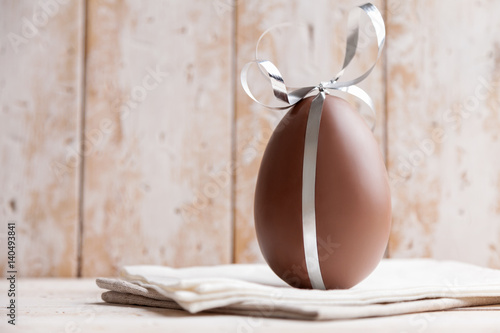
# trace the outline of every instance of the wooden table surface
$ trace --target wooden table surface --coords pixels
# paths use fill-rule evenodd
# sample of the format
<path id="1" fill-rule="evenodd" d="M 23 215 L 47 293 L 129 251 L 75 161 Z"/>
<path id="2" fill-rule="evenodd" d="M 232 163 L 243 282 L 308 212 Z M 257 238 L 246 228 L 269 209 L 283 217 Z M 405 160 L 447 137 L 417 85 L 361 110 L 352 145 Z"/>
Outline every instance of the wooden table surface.
<path id="1" fill-rule="evenodd" d="M 2 307 L 1 311 L 0 332 L 137 332 L 141 330 L 148 332 L 230 332 L 238 333 L 277 332 L 394 332 L 500 332 L 500 305 L 496 306 L 440 312 L 413 314 L 387 317 L 340 321 L 317 322 L 236 316 L 232 315 L 200 314 L 193 315 L 183 311 L 133 306 L 125 306 L 105 304 L 100 297 L 102 291 L 95 284 L 94 279 L 20 279 L 16 287 L 17 305 L 16 326 L 8 325 L 5 306 L 8 302 L 7 293 L 8 286 L 7 281 L 0 281 L 0 299 Z"/>

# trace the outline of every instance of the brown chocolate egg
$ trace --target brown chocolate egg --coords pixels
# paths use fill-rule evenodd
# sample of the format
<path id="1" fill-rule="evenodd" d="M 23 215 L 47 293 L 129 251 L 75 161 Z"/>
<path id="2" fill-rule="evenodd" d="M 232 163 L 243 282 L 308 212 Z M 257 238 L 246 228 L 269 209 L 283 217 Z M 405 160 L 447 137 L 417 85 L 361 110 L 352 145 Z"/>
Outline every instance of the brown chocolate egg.
<path id="1" fill-rule="evenodd" d="M 374 270 L 383 256 L 389 237 L 391 221 L 391 201 L 387 174 L 380 149 L 371 131 L 362 118 L 347 101 L 337 97 L 327 96 L 323 106 L 319 133 L 317 157 L 315 192 L 316 238 L 319 265 L 324 284 L 327 289 L 349 288 L 360 282 Z M 302 288 L 312 288 L 306 267 L 302 223 L 302 170 L 306 124 L 312 97 L 305 99 L 291 109 L 284 117 L 271 137 L 264 154 L 259 172 L 255 195 L 255 226 L 260 247 L 265 259 L 274 272 L 290 285 Z"/>

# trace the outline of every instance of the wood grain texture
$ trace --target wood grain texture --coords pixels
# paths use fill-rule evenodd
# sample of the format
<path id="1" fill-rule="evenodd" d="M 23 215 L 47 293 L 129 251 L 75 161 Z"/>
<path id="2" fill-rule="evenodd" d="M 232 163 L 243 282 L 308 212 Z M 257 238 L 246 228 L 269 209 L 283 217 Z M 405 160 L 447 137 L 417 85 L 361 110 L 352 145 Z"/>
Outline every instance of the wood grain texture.
<path id="1" fill-rule="evenodd" d="M 88 4 L 85 164 L 84 187 L 83 276 L 114 275 L 118 267 L 125 264 L 161 264 L 179 266 L 228 263 L 231 259 L 232 228 L 230 219 L 231 159 L 231 68 L 232 6 L 221 7 L 210 1 L 109 1 L 91 0 Z"/>
<path id="2" fill-rule="evenodd" d="M 0 7 L 0 162 L 2 166 L 0 172 L 0 208 L 2 254 L 0 258 L 0 274 L 5 274 L 7 267 L 7 222 L 16 222 L 17 235 L 16 254 L 16 268 L 21 276 L 75 276 L 77 265 L 78 193 L 78 150 L 80 143 L 79 129 L 82 92 L 83 41 L 84 15 L 82 1 L 58 2 L 43 5 L 33 1 L 1 1 Z"/>
<path id="3" fill-rule="evenodd" d="M 237 76 L 247 61 L 255 59 L 255 45 L 260 35 L 267 29 L 286 22 L 292 23 L 293 27 L 278 27 L 262 40 L 260 58 L 272 60 L 281 71 L 288 86 L 294 87 L 312 85 L 331 79 L 341 68 L 344 54 L 348 11 L 354 6 L 364 2 L 342 1 L 315 1 L 313 5 L 306 0 L 285 1 L 275 0 L 271 1 L 250 0 L 237 2 L 237 34 L 236 38 L 237 58 Z M 284 112 L 269 110 L 254 103 L 239 86 L 236 93 L 235 221 L 235 262 L 254 262 L 263 260 L 255 235 L 253 216 L 253 197 L 259 165 L 267 142 Z M 385 104 L 385 91 L 382 60 L 368 78 L 361 85 L 373 98 L 377 112 L 377 126 L 375 134 L 384 152 Z M 376 45 L 368 43 L 375 36 L 365 21 L 361 30 L 360 52 L 353 62 L 345 78 L 352 78 L 369 67 L 376 57 Z M 266 101 L 270 101 L 267 85 L 254 85 L 252 90 Z M 375 1 L 374 3 L 383 13 L 383 1 Z"/>
<path id="4" fill-rule="evenodd" d="M 390 257 L 428 257 L 460 260 L 492 267 L 500 268 L 500 157 L 499 153 L 500 107 L 500 36 L 496 33 L 500 28 L 497 15 L 500 11 L 500 3 L 496 1 L 409 1 L 389 0 L 388 4 L 397 10 L 388 12 L 387 70 L 388 74 L 388 163 L 392 187 L 394 219 L 390 245 Z"/>
<path id="5" fill-rule="evenodd" d="M 5 319 L 6 308 L 1 308 L 0 313 L 4 319 L 0 321 L 0 332 L 7 333 L 57 332 L 134 333 L 144 331 L 151 333 L 178 332 L 241 332 L 256 331 L 260 333 L 317 332 L 355 332 L 392 333 L 425 331 L 430 333 L 453 332 L 462 333 L 477 332 L 495 332 L 500 320 L 500 305 L 458 309 L 451 311 L 442 311 L 371 318 L 360 320 L 311 321 L 215 314 L 205 312 L 194 314 L 183 311 L 141 306 L 126 306 L 105 304 L 100 296 L 104 290 L 97 288 L 93 279 L 20 279 L 18 285 L 19 293 L 16 326 L 9 325 Z M 8 290 L 8 281 L 1 280 L 0 290 Z M 7 297 L 1 293 L 0 299 L 4 305 Z"/>
<path id="6" fill-rule="evenodd" d="M 289 86 L 311 85 L 328 79 L 339 70 L 343 57 L 348 9 L 365 1 L 293 0 L 134 1 L 103 0 L 75 1 L 53 0 L 44 2 L 7 0 L 0 3 L 0 178 L 0 216 L 4 230 L 0 230 L 0 246 L 6 239 L 6 223 L 16 220 L 18 232 L 18 268 L 23 276 L 76 276 L 78 263 L 78 238 L 82 236 L 81 271 L 85 276 L 114 275 L 120 265 L 146 263 L 179 266 L 262 261 L 253 226 L 253 198 L 258 169 L 267 141 L 284 113 L 260 107 L 246 96 L 238 81 L 242 66 L 254 58 L 256 40 L 268 28 L 287 21 L 293 28 L 278 27 L 262 40 L 260 57 L 270 59 L 278 66 Z M 500 4 L 494 0 L 458 1 L 379 0 L 374 2 L 387 16 L 388 34 L 385 59 L 381 59 L 373 72 L 361 85 L 375 101 L 377 120 L 375 135 L 387 159 L 393 199 L 393 226 L 389 253 L 391 257 L 429 257 L 460 260 L 500 268 L 500 112 L 500 23 L 495 15 L 500 11 Z M 362 29 L 361 51 L 351 67 L 350 78 L 367 67 L 373 59 L 376 49 L 366 42 L 373 34 L 365 23 Z M 269 90 L 259 83 L 252 86 L 257 95 L 270 102 Z M 78 202 L 83 201 L 83 233 L 79 235 Z M 0 269 L 5 270 L 7 258 L 0 255 Z M 82 72 L 86 56 L 86 84 Z M 79 196 L 79 182 L 83 183 L 83 196 Z M 80 122 L 85 112 L 84 128 Z"/>

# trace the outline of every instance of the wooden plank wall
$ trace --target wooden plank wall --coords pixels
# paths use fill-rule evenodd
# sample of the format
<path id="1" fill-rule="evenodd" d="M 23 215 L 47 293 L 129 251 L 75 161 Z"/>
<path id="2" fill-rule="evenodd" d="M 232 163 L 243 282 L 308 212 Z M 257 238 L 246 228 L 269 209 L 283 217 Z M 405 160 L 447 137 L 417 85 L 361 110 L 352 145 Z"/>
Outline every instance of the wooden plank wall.
<path id="1" fill-rule="evenodd" d="M 295 26 L 289 30 L 277 27 L 262 41 L 261 56 L 275 61 L 290 86 L 318 83 L 334 75 L 342 60 L 345 40 L 346 13 L 356 2 L 346 1 L 267 0 L 125 1 L 111 0 L 53 1 L 48 8 L 31 1 L 5 1 L 0 4 L 0 187 L 1 243 L 6 240 L 6 222 L 17 221 L 19 241 L 18 259 L 21 276 L 81 276 L 114 275 L 120 265 L 145 263 L 180 266 L 262 261 L 253 229 L 253 192 L 259 163 L 268 139 L 283 113 L 264 109 L 251 102 L 239 85 L 239 73 L 243 65 L 254 57 L 255 42 L 265 29 L 287 21 Z M 386 158 L 393 196 L 393 228 L 388 253 L 389 257 L 429 257 L 461 260 L 500 269 L 500 168 L 499 164 L 500 44 L 498 37 L 500 5 L 494 1 L 425 1 L 379 0 L 374 3 L 385 13 L 388 35 L 385 54 L 370 77 L 362 85 L 375 101 L 377 116 L 375 135 Z M 362 43 L 363 56 L 354 63 L 357 73 L 370 64 L 376 51 L 372 44 Z M 373 34 L 365 25 L 361 31 L 365 40 Z M 7 257 L 0 254 L 0 267 L 4 273 Z M 255 87 L 257 94 L 265 94 L 264 87 Z"/>
<path id="2" fill-rule="evenodd" d="M 0 268 L 3 275 L 6 270 L 7 260 L 7 222 L 15 221 L 17 230 L 16 268 L 21 276 L 75 276 L 77 272 L 78 230 L 78 198 L 80 125 L 82 86 L 84 13 L 83 1 L 73 1 L 42 6 L 37 1 L 1 1 L 0 8 L 0 164 L 0 195 L 1 243 Z"/>
<path id="3" fill-rule="evenodd" d="M 221 12 L 210 1 L 109 1 L 93 0 L 88 2 L 86 111 L 85 115 L 89 149 L 84 168 L 84 189 L 82 271 L 83 276 L 113 274 L 120 265 L 142 262 L 180 266 L 203 264 L 230 263 L 232 237 L 230 201 L 231 184 L 230 179 L 232 99 L 231 63 L 232 18 L 231 11 Z M 96 133 L 95 144 L 91 133 Z"/>
<path id="4" fill-rule="evenodd" d="M 500 268 L 500 144 L 499 140 L 500 118 L 500 37 L 496 32 L 500 27 L 497 17 L 500 12 L 500 3 L 496 1 L 409 1 L 389 0 L 392 11 L 388 11 L 387 75 L 388 127 L 388 166 L 391 178 L 394 215 L 389 254 L 393 257 L 431 257 L 443 259 L 455 259 Z"/>

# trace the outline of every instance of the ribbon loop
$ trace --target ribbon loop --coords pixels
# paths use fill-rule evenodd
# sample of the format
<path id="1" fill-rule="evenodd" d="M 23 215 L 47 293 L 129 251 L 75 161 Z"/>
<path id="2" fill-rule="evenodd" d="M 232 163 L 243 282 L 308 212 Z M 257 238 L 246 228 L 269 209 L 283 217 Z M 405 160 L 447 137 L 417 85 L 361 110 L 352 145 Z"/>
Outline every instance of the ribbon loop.
<path id="1" fill-rule="evenodd" d="M 356 85 L 367 77 L 374 68 L 381 54 L 385 39 L 385 27 L 382 15 L 374 5 L 369 2 L 356 8 L 349 13 L 348 24 L 348 34 L 343 64 L 341 70 L 330 80 L 314 86 L 302 87 L 289 92 L 280 71 L 271 61 L 257 59 L 246 64 L 243 68 L 241 74 L 241 83 L 244 90 L 250 98 L 259 104 L 268 108 L 278 110 L 287 109 L 301 101 L 313 92 L 318 91 L 310 106 L 306 128 L 304 148 L 302 183 L 302 225 L 305 260 L 309 279 L 314 289 L 326 289 L 321 273 L 317 244 L 315 205 L 316 162 L 320 124 L 323 105 L 327 94 L 331 94 L 335 91 L 343 92 L 356 97 L 367 105 L 375 119 L 375 111 L 373 102 L 367 93 Z M 368 70 L 356 78 L 346 81 L 339 81 L 354 57 L 358 49 L 360 24 L 360 13 L 366 14 L 374 28 L 378 47 L 377 58 Z M 252 93 L 248 84 L 248 71 L 253 64 L 258 65 L 262 72 L 269 80 L 276 99 L 287 104 L 283 107 L 267 105 L 259 101 Z M 256 48 L 256 59 L 258 55 L 258 47 L 264 35 L 272 29 L 267 29 L 259 38 Z M 371 125 L 373 130 L 375 122 Z"/>
<path id="2" fill-rule="evenodd" d="M 296 104 L 312 92 L 319 89 L 320 85 L 329 94 L 328 89 L 332 92 L 336 90 L 350 94 L 358 98 L 368 106 L 372 114 L 375 114 L 373 103 L 367 94 L 358 87 L 349 90 L 349 88 L 364 80 L 373 70 L 381 54 L 385 40 L 385 27 L 382 15 L 372 3 L 367 3 L 353 9 L 349 14 L 348 23 L 348 36 L 346 42 L 346 48 L 343 65 L 340 71 L 330 81 L 322 82 L 318 86 L 303 87 L 289 92 L 282 75 L 276 66 L 270 60 L 265 60 L 257 59 L 246 64 L 243 68 L 241 74 L 241 83 L 244 90 L 250 98 L 259 104 L 269 109 L 282 110 L 286 109 Z M 360 25 L 360 13 L 365 13 L 368 17 L 374 29 L 378 47 L 377 57 L 371 66 L 364 73 L 357 77 L 348 81 L 338 81 L 342 76 L 353 59 L 358 49 L 359 35 Z M 250 89 L 248 83 L 248 71 L 253 64 L 257 64 L 270 81 L 274 96 L 280 101 L 285 103 L 285 106 L 276 106 L 268 105 L 259 101 L 253 94 Z M 272 29 L 267 29 L 260 37 L 258 43 L 259 44 L 265 34 L 269 33 Z M 258 56 L 258 44 L 256 50 Z"/>

